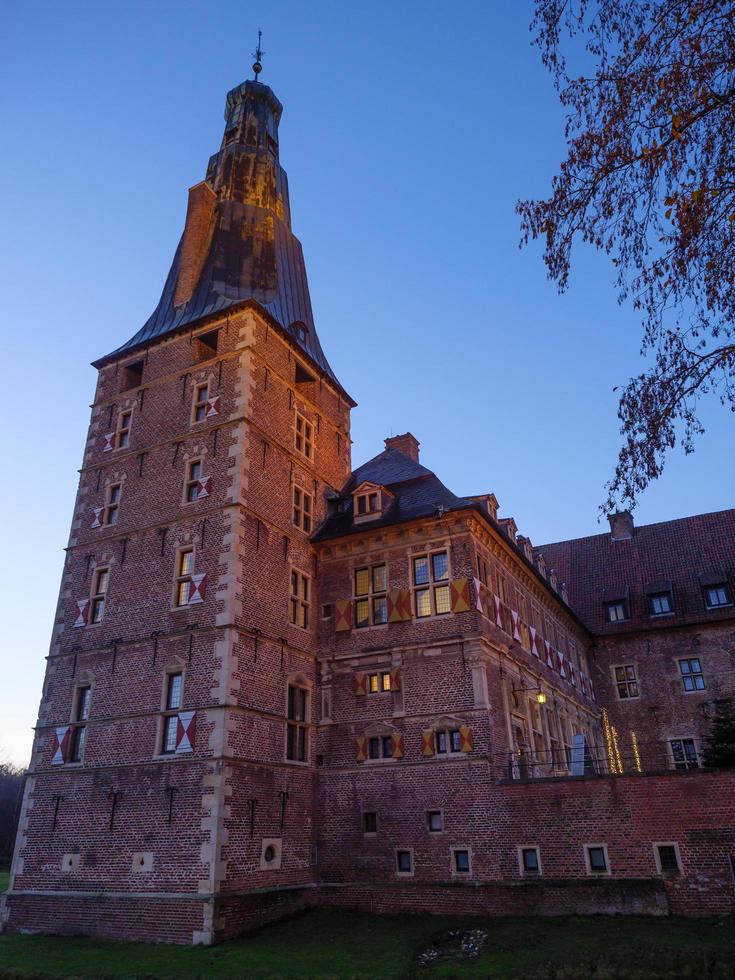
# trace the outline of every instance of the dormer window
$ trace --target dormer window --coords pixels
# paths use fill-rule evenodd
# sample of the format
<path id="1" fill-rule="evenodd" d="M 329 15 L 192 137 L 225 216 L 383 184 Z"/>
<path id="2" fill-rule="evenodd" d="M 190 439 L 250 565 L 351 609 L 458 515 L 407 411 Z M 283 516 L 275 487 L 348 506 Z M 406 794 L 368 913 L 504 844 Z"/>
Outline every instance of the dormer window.
<path id="1" fill-rule="evenodd" d="M 378 492 L 370 492 L 372 493 L 360 494 L 357 498 L 357 512 L 358 516 L 376 513 L 380 510 L 379 500 L 380 496 Z"/>
<path id="2" fill-rule="evenodd" d="M 626 621 L 630 618 L 628 609 L 627 602 L 622 599 L 617 601 L 609 602 L 605 603 L 605 617 L 607 622 L 612 624 Z"/>
<path id="3" fill-rule="evenodd" d="M 673 612 L 673 606 L 670 592 L 663 592 L 649 595 L 648 599 L 649 603 L 649 614 L 652 616 L 660 616 L 669 614 Z"/>
<path id="4" fill-rule="evenodd" d="M 709 586 L 704 589 L 706 607 L 709 609 L 715 609 L 726 606 L 732 605 L 732 599 L 729 586 L 725 583 L 717 585 Z"/>

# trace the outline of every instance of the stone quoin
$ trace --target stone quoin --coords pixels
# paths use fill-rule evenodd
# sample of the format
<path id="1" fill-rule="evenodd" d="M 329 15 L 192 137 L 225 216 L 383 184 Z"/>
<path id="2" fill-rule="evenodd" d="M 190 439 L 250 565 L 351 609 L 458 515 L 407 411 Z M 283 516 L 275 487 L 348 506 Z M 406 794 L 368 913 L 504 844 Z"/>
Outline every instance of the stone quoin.
<path id="1" fill-rule="evenodd" d="M 301 246 L 291 230 L 288 182 L 279 160 L 280 104 L 268 86 L 249 80 L 227 94 L 223 142 L 189 197 L 184 231 L 157 307 L 140 332 L 95 364 L 98 376 L 2 925 L 6 928 L 127 939 L 210 944 L 307 907 L 326 904 L 373 910 L 555 915 L 573 913 L 725 914 L 735 904 L 735 775 L 702 768 L 702 751 L 716 702 L 735 692 L 735 510 L 636 528 L 630 514 L 612 515 L 610 533 L 536 548 L 500 510 L 493 493 L 457 497 L 420 461 L 420 444 L 411 432 L 389 438 L 377 456 L 352 470 L 349 414 L 356 405 L 329 365 L 316 334 Z"/>

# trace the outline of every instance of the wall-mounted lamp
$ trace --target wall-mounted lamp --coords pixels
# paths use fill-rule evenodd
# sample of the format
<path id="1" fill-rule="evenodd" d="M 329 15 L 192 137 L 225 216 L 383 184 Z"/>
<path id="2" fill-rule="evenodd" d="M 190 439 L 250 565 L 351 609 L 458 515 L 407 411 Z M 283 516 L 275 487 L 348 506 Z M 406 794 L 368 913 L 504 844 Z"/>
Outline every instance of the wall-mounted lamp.
<path id="1" fill-rule="evenodd" d="M 520 693 L 529 692 L 536 692 L 534 700 L 539 704 L 545 704 L 547 701 L 547 696 L 545 692 L 538 687 L 525 688 L 517 688 L 513 684 L 512 691 L 513 695 Z"/>

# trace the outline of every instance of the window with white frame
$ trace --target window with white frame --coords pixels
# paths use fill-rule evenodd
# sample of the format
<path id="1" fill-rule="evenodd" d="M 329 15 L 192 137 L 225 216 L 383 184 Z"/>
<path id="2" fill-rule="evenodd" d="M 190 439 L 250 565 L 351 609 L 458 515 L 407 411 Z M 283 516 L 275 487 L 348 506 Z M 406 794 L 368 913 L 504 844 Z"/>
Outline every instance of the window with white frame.
<path id="1" fill-rule="evenodd" d="M 194 389 L 192 413 L 192 418 L 195 423 L 206 420 L 208 392 L 209 390 L 208 382 L 195 385 Z"/>
<path id="2" fill-rule="evenodd" d="M 638 684 L 635 665 L 631 664 L 614 666 L 615 680 L 618 698 L 624 700 L 639 697 Z"/>
<path id="3" fill-rule="evenodd" d="M 448 553 L 444 550 L 430 554 L 412 557 L 412 576 L 416 617 L 423 618 L 434 615 L 441 615 L 451 612 Z"/>
<path id="4" fill-rule="evenodd" d="M 91 699 L 91 685 L 84 685 L 77 688 L 75 699 L 69 756 L 69 762 L 81 762 L 83 758 L 87 729 L 86 724 L 89 718 Z"/>
<path id="5" fill-rule="evenodd" d="M 180 549 L 177 558 L 176 591 L 176 606 L 184 606 L 189 604 L 191 591 L 191 585 L 194 568 L 194 549 L 190 547 Z"/>
<path id="6" fill-rule="evenodd" d="M 691 692 L 705 689 L 705 684 L 700 658 L 688 658 L 679 661 L 679 666 L 683 687 L 686 692 Z"/>
<path id="7" fill-rule="evenodd" d="M 306 459 L 313 460 L 313 424 L 297 412 L 295 422 L 295 447 Z"/>
<path id="8" fill-rule="evenodd" d="M 675 843 L 656 843 L 654 846 L 654 853 L 658 872 L 663 875 L 677 875 L 681 873 L 681 865 L 678 845 Z"/>
<path id="9" fill-rule="evenodd" d="M 648 595 L 649 616 L 660 616 L 669 614 L 673 612 L 673 604 L 670 592 L 667 591 Z"/>
<path id="10" fill-rule="evenodd" d="M 109 581 L 109 568 L 105 568 L 96 569 L 94 574 L 92 594 L 91 599 L 90 622 L 93 624 L 101 623 L 104 617 L 106 598 Z"/>
<path id="11" fill-rule="evenodd" d="M 127 410 L 119 413 L 118 417 L 115 441 L 116 448 L 128 448 L 130 440 L 130 433 L 132 422 L 132 410 Z"/>
<path id="12" fill-rule="evenodd" d="M 179 712 L 182 706 L 183 686 L 183 674 L 179 672 L 167 673 L 165 680 L 164 710 L 163 715 L 162 731 L 161 754 L 172 754 L 176 752 Z"/>
<path id="13" fill-rule="evenodd" d="M 699 768 L 699 760 L 694 738 L 680 738 L 670 740 L 669 744 L 672 758 L 673 768 L 677 770 L 691 770 Z"/>
<path id="14" fill-rule="evenodd" d="M 372 625 L 381 625 L 387 623 L 387 567 L 384 563 L 355 570 L 354 576 L 355 604 L 355 623 L 357 628 L 366 627 Z"/>
<path id="15" fill-rule="evenodd" d="M 605 617 L 607 622 L 612 624 L 627 621 L 629 618 L 628 602 L 621 600 L 605 603 Z"/>
<path id="16" fill-rule="evenodd" d="M 299 487 L 294 485 L 293 492 L 293 521 L 294 525 L 302 530 L 306 533 L 310 533 L 312 528 L 312 519 L 313 499 L 311 495 Z"/>
<path id="17" fill-rule="evenodd" d="M 715 609 L 720 607 L 732 605 L 732 595 L 729 586 L 724 583 L 707 587 L 704 590 L 705 604 L 708 609 Z"/>
<path id="18" fill-rule="evenodd" d="M 292 568 L 290 578 L 290 595 L 289 602 L 290 622 L 294 625 L 305 629 L 309 627 L 310 618 L 309 614 L 310 606 L 310 577 L 299 571 Z"/>
<path id="19" fill-rule="evenodd" d="M 607 846 L 603 844 L 585 845 L 585 855 L 588 874 L 609 874 L 610 870 L 609 861 L 607 851 Z"/>

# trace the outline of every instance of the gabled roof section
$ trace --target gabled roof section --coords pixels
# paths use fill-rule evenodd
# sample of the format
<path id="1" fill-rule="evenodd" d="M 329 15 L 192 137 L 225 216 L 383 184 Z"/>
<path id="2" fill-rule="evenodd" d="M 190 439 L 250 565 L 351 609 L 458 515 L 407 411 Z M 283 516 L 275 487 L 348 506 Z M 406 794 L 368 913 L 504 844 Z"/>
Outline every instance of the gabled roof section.
<path id="1" fill-rule="evenodd" d="M 456 496 L 430 470 L 397 449 L 387 449 L 354 471 L 337 500 L 332 503 L 333 512 L 315 534 L 313 540 L 319 541 L 352 533 L 359 533 L 371 528 L 392 525 L 416 518 L 432 516 L 440 512 L 462 509 L 473 504 L 468 499 Z M 353 513 L 353 492 L 366 483 L 381 487 L 388 491 L 394 498 L 388 507 L 373 520 L 362 520 L 356 525 Z"/>
<path id="2" fill-rule="evenodd" d="M 547 569 L 554 569 L 559 580 L 565 582 L 571 607 L 593 633 L 609 635 L 734 618 L 735 612 L 731 606 L 716 610 L 705 610 L 702 585 L 711 577 L 725 577 L 731 588 L 735 587 L 735 508 L 671 521 L 635 527 L 631 539 L 614 541 L 610 533 L 606 533 L 534 547 L 534 555 L 543 554 Z M 674 609 L 673 615 L 650 616 L 645 598 L 650 592 L 671 587 Z M 626 597 L 630 607 L 630 621 L 614 624 L 605 621 L 605 602 Z"/>

